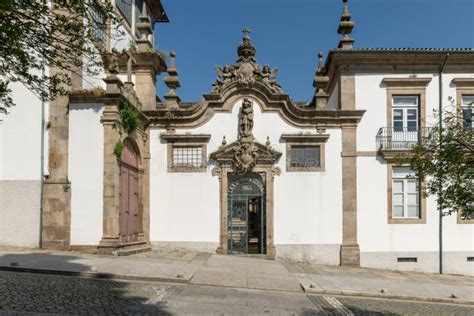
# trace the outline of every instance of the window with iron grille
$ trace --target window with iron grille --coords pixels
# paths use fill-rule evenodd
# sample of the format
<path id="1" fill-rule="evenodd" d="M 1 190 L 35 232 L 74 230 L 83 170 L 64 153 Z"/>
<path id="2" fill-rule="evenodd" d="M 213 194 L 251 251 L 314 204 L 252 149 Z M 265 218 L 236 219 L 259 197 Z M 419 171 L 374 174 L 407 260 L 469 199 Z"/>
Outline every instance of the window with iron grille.
<path id="1" fill-rule="evenodd" d="M 115 0 L 116 5 L 130 26 L 132 26 L 132 10 L 133 0 Z"/>
<path id="2" fill-rule="evenodd" d="M 321 167 L 321 161 L 320 157 L 321 153 L 320 146 L 298 145 L 292 145 L 290 152 L 290 162 L 289 166 L 292 168 L 309 170 Z"/>
<path id="3" fill-rule="evenodd" d="M 199 168 L 203 167 L 203 150 L 202 146 L 177 146 L 173 148 L 172 167 L 176 169 L 181 168 L 185 169 L 186 168 L 190 169 Z"/>
<path id="4" fill-rule="evenodd" d="M 95 39 L 99 45 L 105 48 L 106 44 L 106 27 L 105 18 L 103 13 L 101 10 L 99 5 L 94 0 L 92 10 L 92 29 L 93 35 Z"/>

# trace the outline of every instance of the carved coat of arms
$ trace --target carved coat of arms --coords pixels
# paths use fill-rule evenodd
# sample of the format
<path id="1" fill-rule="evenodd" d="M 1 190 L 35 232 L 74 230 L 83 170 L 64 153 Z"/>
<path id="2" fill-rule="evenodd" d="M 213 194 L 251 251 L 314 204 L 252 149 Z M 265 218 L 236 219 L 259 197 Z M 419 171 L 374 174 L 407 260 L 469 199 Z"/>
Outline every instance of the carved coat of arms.
<path id="1" fill-rule="evenodd" d="M 267 86 L 273 93 L 278 94 L 282 92 L 281 85 L 276 81 L 277 69 L 271 69 L 269 65 L 264 65 L 261 70 L 260 67 L 256 62 L 255 57 L 256 50 L 248 35 L 249 31 L 250 30 L 244 29 L 244 37 L 238 48 L 238 58 L 235 64 L 231 65 L 226 65 L 222 67 L 216 65 L 217 74 L 217 78 L 213 85 L 213 93 L 220 93 L 229 84 L 235 82 L 245 86 L 250 85 L 257 81 Z"/>

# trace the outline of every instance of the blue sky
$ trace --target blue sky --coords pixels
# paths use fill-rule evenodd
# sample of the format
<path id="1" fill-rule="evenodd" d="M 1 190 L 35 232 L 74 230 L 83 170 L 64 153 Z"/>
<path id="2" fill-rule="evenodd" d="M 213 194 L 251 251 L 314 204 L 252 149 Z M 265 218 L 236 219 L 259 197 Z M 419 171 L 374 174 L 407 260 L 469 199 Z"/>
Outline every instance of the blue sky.
<path id="1" fill-rule="evenodd" d="M 159 23 L 155 24 L 155 35 L 158 48 L 165 51 L 176 50 L 176 62 L 182 87 L 176 90 L 183 101 L 198 101 L 203 93 L 209 92 L 216 77 L 215 65 L 232 64 L 236 58 L 236 49 L 242 37 L 241 29 L 248 27 L 251 31 L 250 36 L 257 49 L 256 57 L 259 64 L 268 64 L 279 69 L 278 78 L 285 92 L 290 94 L 293 100 L 300 101 L 310 100 L 313 92 L 312 83 L 317 62 L 316 57 L 318 51 L 323 51 L 325 56 L 330 49 L 337 47 L 340 36 L 336 31 L 342 11 L 342 0 L 161 0 L 171 22 L 166 24 Z M 361 48 L 384 47 L 438 47 L 442 48 L 474 47 L 474 0 L 349 0 L 349 8 L 356 25 L 351 37 L 355 39 L 355 47 Z M 159 77 L 157 92 L 160 97 L 168 90 Z"/>

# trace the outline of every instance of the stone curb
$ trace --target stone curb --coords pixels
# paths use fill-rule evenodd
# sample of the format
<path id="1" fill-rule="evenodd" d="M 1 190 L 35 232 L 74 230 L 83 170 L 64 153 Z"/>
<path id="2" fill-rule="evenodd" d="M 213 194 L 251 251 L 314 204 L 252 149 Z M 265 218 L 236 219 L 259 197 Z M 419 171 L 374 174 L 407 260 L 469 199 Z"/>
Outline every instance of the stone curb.
<path id="1" fill-rule="evenodd" d="M 474 305 L 474 301 L 454 299 L 432 298 L 427 298 L 411 296 L 396 295 L 373 293 L 360 292 L 350 291 L 338 291 L 318 289 L 314 289 L 309 290 L 302 286 L 305 293 L 312 294 L 323 294 L 339 296 L 362 297 L 368 298 L 389 299 L 402 300 L 423 302 L 442 303 L 456 304 L 469 305 Z"/>
<path id="2" fill-rule="evenodd" d="M 109 273 L 85 272 L 81 272 L 58 270 L 4 266 L 0 266 L 0 271 L 42 274 L 68 276 L 85 277 L 97 279 L 118 280 L 141 281 L 155 282 L 174 283 L 197 285 L 225 287 L 227 286 L 224 286 L 208 284 L 190 283 L 191 277 L 187 279 L 185 278 L 148 277 L 134 276 L 120 275 Z M 455 304 L 468 305 L 474 306 L 474 301 L 452 299 L 430 298 L 425 298 L 410 296 L 395 295 L 349 291 L 339 291 L 311 289 L 310 290 L 301 285 L 304 293 L 311 294 L 320 294 L 340 296 L 386 299 L 394 299 L 412 301 Z M 250 288 L 231 286 L 234 288 L 265 290 L 260 288 Z M 277 291 L 279 290 L 273 289 L 270 291 Z M 285 290 L 284 292 L 294 292 Z"/>
<path id="3" fill-rule="evenodd" d="M 0 266 L 0 271 L 27 273 L 41 274 L 56 275 L 68 276 L 85 277 L 98 279 L 119 280 L 147 281 L 154 282 L 179 283 L 184 284 L 189 283 L 190 279 L 182 278 L 151 277 L 139 276 L 120 275 L 111 273 L 87 272 L 80 272 L 60 270 L 41 269 L 35 268 L 14 267 L 4 266 Z"/>

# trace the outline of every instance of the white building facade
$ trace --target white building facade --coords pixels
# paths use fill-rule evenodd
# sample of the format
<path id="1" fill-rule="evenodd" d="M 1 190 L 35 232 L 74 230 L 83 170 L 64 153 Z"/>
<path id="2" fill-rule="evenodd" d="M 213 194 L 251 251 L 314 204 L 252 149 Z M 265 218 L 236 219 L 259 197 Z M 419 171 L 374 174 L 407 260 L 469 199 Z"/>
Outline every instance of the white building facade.
<path id="1" fill-rule="evenodd" d="M 434 120 L 433 111 L 450 96 L 459 107 L 474 97 L 474 54 L 472 50 L 440 49 L 429 50 L 411 49 L 394 50 L 353 48 L 354 40 L 349 37 L 353 25 L 346 5 L 338 32 L 344 35 L 337 49 L 331 50 L 324 64 L 321 56 L 314 83 L 315 96 L 310 102 L 295 102 L 283 92 L 273 69 L 256 61 L 256 50 L 246 31 L 237 51 L 237 61 L 220 69 L 212 90 L 198 102 L 181 102 L 175 91 L 179 83 L 173 52 L 168 66 L 157 53 L 150 53 L 152 35 L 142 23 L 139 38 L 128 34 L 137 41 L 138 51 L 123 53 L 107 53 L 101 93 L 83 81 L 79 87 L 72 87 L 69 97 L 46 106 L 46 115 L 51 123 L 44 137 L 44 181 L 41 180 L 41 111 L 28 111 L 35 97 L 24 95 L 0 125 L 0 245 L 70 249 L 92 248 L 105 253 L 129 253 L 151 249 L 172 248 L 235 255 L 254 255 L 336 265 L 357 265 L 368 267 L 435 272 L 439 270 L 439 215 L 435 198 L 421 196 L 422 183 L 406 176 L 413 173 L 407 165 L 399 165 L 396 156 L 408 152 Z M 443 217 L 443 260 L 445 273 L 474 275 L 474 222 L 452 215 Z M 170 89 L 163 101 L 156 98 L 156 74 L 168 72 L 165 82 Z M 128 134 L 124 120 L 124 109 L 129 107 L 136 112 L 138 128 Z M 145 1 L 149 14 L 148 21 L 164 17 L 163 7 Z M 18 128 L 18 122 L 27 120 L 39 134 Z"/>

